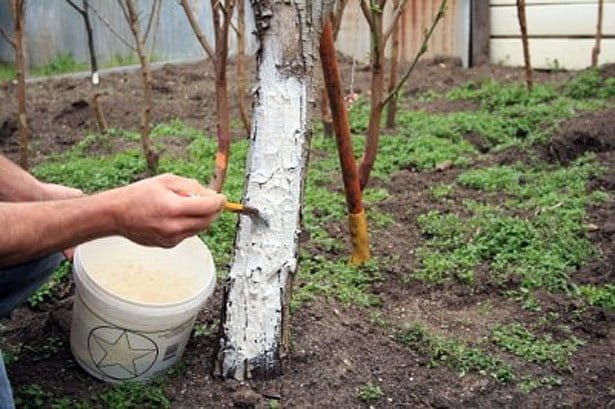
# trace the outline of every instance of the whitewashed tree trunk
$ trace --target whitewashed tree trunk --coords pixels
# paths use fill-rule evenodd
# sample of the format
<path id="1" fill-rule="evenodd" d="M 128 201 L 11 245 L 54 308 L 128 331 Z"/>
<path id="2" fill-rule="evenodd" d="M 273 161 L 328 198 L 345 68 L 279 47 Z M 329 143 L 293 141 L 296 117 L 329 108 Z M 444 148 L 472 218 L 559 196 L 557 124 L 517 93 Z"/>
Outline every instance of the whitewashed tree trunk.
<path id="1" fill-rule="evenodd" d="M 297 267 L 297 253 L 303 185 L 306 173 L 310 131 L 308 124 L 308 104 L 311 87 L 311 75 L 322 25 L 322 18 L 332 2 L 328 0 L 252 0 L 260 48 L 258 55 L 258 82 L 251 135 L 251 145 L 247 163 L 247 180 L 245 190 L 245 203 L 259 208 L 269 224 L 259 223 L 244 215 L 240 219 L 226 297 L 223 331 L 219 356 L 220 369 L 224 377 L 238 379 L 275 377 L 281 373 L 280 359 L 284 354 L 287 344 L 286 329 L 291 282 Z"/>

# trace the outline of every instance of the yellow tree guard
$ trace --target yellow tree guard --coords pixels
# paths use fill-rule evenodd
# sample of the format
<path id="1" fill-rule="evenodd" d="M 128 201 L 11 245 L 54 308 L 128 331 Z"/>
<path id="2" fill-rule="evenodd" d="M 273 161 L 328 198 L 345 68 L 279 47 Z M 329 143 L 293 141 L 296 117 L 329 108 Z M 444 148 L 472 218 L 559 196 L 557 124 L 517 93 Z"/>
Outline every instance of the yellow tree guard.
<path id="1" fill-rule="evenodd" d="M 369 241 L 367 225 L 367 217 L 364 209 L 359 213 L 354 214 L 350 213 L 348 216 L 349 225 L 352 247 L 352 252 L 350 262 L 353 265 L 359 265 L 370 259 Z"/>

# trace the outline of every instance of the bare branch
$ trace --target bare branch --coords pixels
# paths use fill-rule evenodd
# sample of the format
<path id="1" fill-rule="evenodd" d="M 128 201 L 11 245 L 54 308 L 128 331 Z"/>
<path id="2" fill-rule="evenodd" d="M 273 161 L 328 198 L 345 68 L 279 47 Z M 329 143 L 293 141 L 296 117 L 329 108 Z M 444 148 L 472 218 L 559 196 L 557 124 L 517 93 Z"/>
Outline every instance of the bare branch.
<path id="1" fill-rule="evenodd" d="M 402 12 L 404 12 L 407 0 L 401 0 L 398 5 L 394 12 L 393 16 L 392 16 L 390 24 L 384 33 L 383 38 L 383 42 L 385 45 L 397 25 Z"/>
<path id="2" fill-rule="evenodd" d="M 66 1 L 68 4 L 70 6 L 83 16 L 85 14 L 85 10 L 80 7 L 75 3 L 71 0 L 66 0 Z"/>
<path id="3" fill-rule="evenodd" d="M 343 18 L 343 14 L 345 10 L 348 0 L 338 0 L 337 3 L 334 13 L 334 19 L 333 24 L 334 22 L 333 31 L 334 39 L 337 39 L 339 31 L 340 31 L 341 23 Z"/>
<path id="4" fill-rule="evenodd" d="M 117 0 L 117 2 L 120 8 L 121 9 L 125 19 L 125 21 L 130 22 L 130 17 L 126 8 L 123 2 L 123 0 Z"/>
<path id="5" fill-rule="evenodd" d="M 153 37 L 149 53 L 148 58 L 152 56 L 155 48 L 157 37 L 160 20 L 160 16 L 161 4 L 158 9 L 157 17 L 156 18 L 153 29 Z M 147 36 L 144 38 L 147 39 Z"/>
<path id="6" fill-rule="evenodd" d="M 410 66 L 407 71 L 406 71 L 393 91 L 391 91 L 381 103 L 382 106 L 386 105 L 393 96 L 397 94 L 403 85 L 409 77 L 411 73 L 414 69 L 420 58 L 428 49 L 427 45 L 429 40 L 435 29 L 438 23 L 444 16 L 446 8 L 447 0 L 442 0 L 439 10 L 435 17 L 429 30 L 425 33 L 422 44 L 414 58 Z"/>
<path id="7" fill-rule="evenodd" d="M 136 47 L 123 37 L 98 11 L 95 7 L 91 6 L 90 6 L 92 11 L 93 11 L 97 18 L 108 28 L 110 32 L 116 36 L 119 40 L 131 50 L 136 52 Z M 129 21 L 131 20 L 126 20 Z"/>
<path id="8" fill-rule="evenodd" d="M 180 3 L 183 8 L 193 30 L 202 47 L 210 59 L 215 60 L 215 53 L 213 49 L 207 40 L 204 34 L 199 25 L 195 15 L 188 1 L 189 0 L 180 0 Z M 216 11 L 212 9 L 212 13 L 215 13 Z"/>
<path id="9" fill-rule="evenodd" d="M 375 31 L 374 22 L 371 6 L 367 3 L 367 0 L 361 0 L 360 5 L 363 13 L 370 27 L 370 31 L 373 32 Z"/>
<path id="10" fill-rule="evenodd" d="M 146 42 L 155 19 L 159 18 L 160 11 L 161 5 L 160 0 L 154 0 L 152 4 L 152 10 L 151 10 L 146 29 L 142 38 L 143 43 L 147 43 Z"/>
<path id="11" fill-rule="evenodd" d="M 6 40 L 14 49 L 16 45 L 16 44 L 14 39 L 7 33 L 3 27 L 0 27 L 0 36 Z"/>

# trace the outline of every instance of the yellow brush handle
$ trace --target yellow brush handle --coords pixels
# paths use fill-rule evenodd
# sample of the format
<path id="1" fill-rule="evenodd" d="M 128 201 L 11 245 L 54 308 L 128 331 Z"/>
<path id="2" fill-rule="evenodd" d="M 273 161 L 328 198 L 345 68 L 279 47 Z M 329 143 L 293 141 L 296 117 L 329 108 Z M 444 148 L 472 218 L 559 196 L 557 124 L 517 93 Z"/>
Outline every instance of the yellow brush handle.
<path id="1" fill-rule="evenodd" d="M 239 203 L 230 202 L 226 202 L 224 206 L 224 210 L 230 211 L 233 212 L 243 212 L 244 210 L 244 205 L 243 205 Z"/>

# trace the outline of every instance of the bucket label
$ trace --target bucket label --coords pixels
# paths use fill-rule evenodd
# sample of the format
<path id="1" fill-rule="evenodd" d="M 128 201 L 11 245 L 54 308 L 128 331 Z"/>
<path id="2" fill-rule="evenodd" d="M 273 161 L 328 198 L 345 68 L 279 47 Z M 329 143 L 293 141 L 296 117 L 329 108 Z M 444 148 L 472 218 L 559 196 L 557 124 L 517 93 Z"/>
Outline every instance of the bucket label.
<path id="1" fill-rule="evenodd" d="M 88 339 L 88 349 L 92 362 L 99 371 L 112 378 L 126 380 L 136 378 L 146 373 L 155 363 L 159 355 L 158 347 L 154 341 L 145 335 L 112 326 L 100 326 L 91 329 Z"/>
<path id="2" fill-rule="evenodd" d="M 173 327 L 151 332 L 131 329 L 116 325 L 99 316 L 77 297 L 75 301 L 73 315 L 73 324 L 71 332 L 71 346 L 74 355 L 78 362 L 89 372 L 100 379 L 118 381 L 141 380 L 148 379 L 172 365 L 183 353 L 196 316 L 185 322 Z"/>

